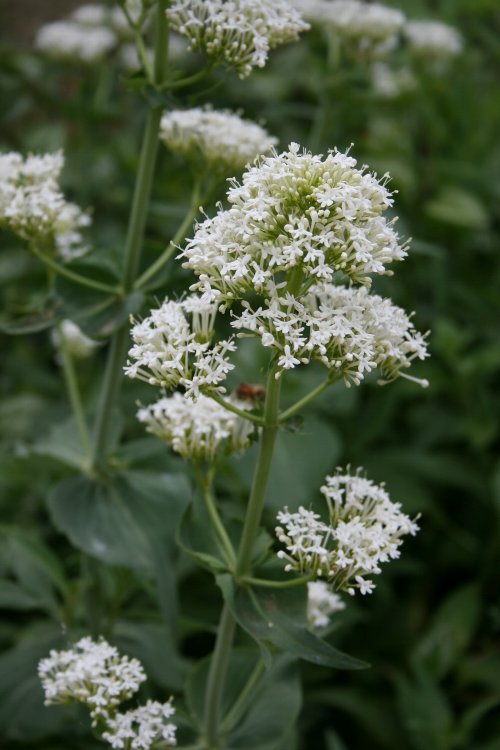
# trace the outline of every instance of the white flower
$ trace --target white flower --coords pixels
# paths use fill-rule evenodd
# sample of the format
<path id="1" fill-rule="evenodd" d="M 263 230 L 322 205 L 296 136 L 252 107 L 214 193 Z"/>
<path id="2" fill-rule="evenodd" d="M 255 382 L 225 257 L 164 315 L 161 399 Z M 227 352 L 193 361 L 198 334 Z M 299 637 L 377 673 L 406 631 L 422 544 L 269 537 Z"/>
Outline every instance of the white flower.
<path id="1" fill-rule="evenodd" d="M 162 747 L 176 745 L 176 726 L 168 721 L 175 712 L 170 701 L 163 704 L 149 700 L 141 707 L 122 713 L 117 713 L 107 720 L 107 729 L 102 735 L 102 739 L 109 743 L 112 748 L 131 750 L 149 750 L 155 746 Z"/>
<path id="2" fill-rule="evenodd" d="M 141 684 L 147 679 L 139 661 L 119 654 L 116 648 L 111 646 L 102 638 L 97 642 L 86 636 L 79 641 L 70 649 L 63 651 L 51 651 L 49 657 L 40 661 L 38 671 L 45 694 L 45 705 L 74 702 L 80 702 L 88 706 L 94 725 L 100 717 L 105 719 L 120 703 L 128 699 L 138 691 Z"/>
<path id="3" fill-rule="evenodd" d="M 210 340 L 213 334 L 213 326 L 216 313 L 216 305 L 205 302 L 195 295 L 180 302 L 166 300 L 158 309 L 152 310 L 150 316 L 142 321 L 135 324 L 130 332 L 135 345 L 129 351 L 129 359 L 125 372 L 129 377 L 141 379 L 151 384 L 171 389 L 180 386 L 185 389 L 186 395 L 197 398 L 202 390 L 210 390 L 223 391 L 221 384 L 233 366 L 227 359 L 227 354 L 237 347 L 229 340 L 222 340 L 211 345 Z M 187 316 L 191 316 L 190 322 Z"/>
<path id="4" fill-rule="evenodd" d="M 19 153 L 0 154 L 0 224 L 24 239 L 52 247 L 65 261 L 78 256 L 87 250 L 79 230 L 90 224 L 90 217 L 74 204 L 66 201 L 58 185 L 58 181 L 64 162 L 63 152 L 41 155 L 30 155 L 24 159 Z"/>
<path id="5" fill-rule="evenodd" d="M 366 3 L 359 0 L 294 0 L 294 5 L 303 15 L 309 21 L 324 28 L 334 30 L 342 39 L 362 52 L 368 52 L 372 54 L 384 53 L 392 49 L 397 43 L 397 35 L 401 30 L 405 21 L 405 16 L 401 11 L 378 3 Z"/>
<path id="6" fill-rule="evenodd" d="M 89 338 L 79 327 L 79 326 L 69 319 L 65 319 L 61 323 L 59 328 L 53 330 L 52 335 L 53 342 L 56 347 L 60 347 L 61 343 L 60 339 L 63 338 L 70 354 L 78 359 L 86 358 L 92 355 L 98 345 L 98 343 Z"/>
<path id="7" fill-rule="evenodd" d="M 160 137 L 170 150 L 177 152 L 188 158 L 193 158 L 201 154 L 210 169 L 226 174 L 232 170 L 239 171 L 258 156 L 269 152 L 273 146 L 277 144 L 277 139 L 269 135 L 266 130 L 257 124 L 243 119 L 237 114 L 227 111 L 215 111 L 209 108 L 195 108 L 188 110 L 175 110 L 165 113 L 161 120 Z"/>
<path id="8" fill-rule="evenodd" d="M 212 463 L 220 446 L 224 446 L 230 452 L 240 452 L 247 447 L 255 428 L 250 422 L 227 410 L 212 399 L 201 394 L 195 402 L 178 393 L 174 393 L 172 397 L 165 397 L 150 406 L 140 409 L 137 414 L 139 421 L 145 424 L 147 430 L 167 443 L 175 451 L 188 460 L 204 460 Z M 251 410 L 252 405 L 241 399 L 231 397 L 227 400 L 242 410 Z"/>
<path id="9" fill-rule="evenodd" d="M 261 338 L 263 346 L 273 346 L 281 355 L 278 360 L 278 366 L 283 369 L 290 369 L 314 359 L 319 361 L 332 371 L 332 375 L 343 378 L 347 385 L 360 383 L 368 372 L 378 368 L 385 384 L 401 376 L 427 386 L 427 381 L 414 378 L 403 372 L 417 358 L 423 360 L 428 356 L 425 337 L 413 328 L 411 317 L 389 300 L 370 293 L 366 288 L 343 287 L 327 283 L 312 286 L 305 298 L 299 299 L 289 294 L 276 295 L 254 310 L 246 302 L 241 313 L 233 315 L 232 326 Z"/>
<path id="10" fill-rule="evenodd" d="M 241 185 L 234 180 L 227 196 L 231 207 L 197 225 L 194 237 L 188 241 L 181 255 L 185 260 L 184 266 L 191 269 L 200 278 L 195 287 L 213 299 L 231 300 L 252 292 L 272 298 L 284 277 L 291 283 L 290 274 L 292 270 L 306 286 L 314 279 L 329 281 L 339 272 L 359 282 L 369 283 L 369 275 L 388 273 L 387 264 L 406 257 L 406 247 L 400 243 L 391 221 L 387 221 L 383 215 L 393 202 L 392 193 L 373 174 L 357 168 L 355 159 L 346 154 L 331 150 L 325 158 L 300 151 L 298 144 L 292 144 L 289 151 L 262 159 L 243 174 Z"/>
<path id="11" fill-rule="evenodd" d="M 44 25 L 38 30 L 35 39 L 35 47 L 49 57 L 56 59 L 74 60 L 88 64 L 99 62 L 104 59 L 117 43 L 117 38 L 111 29 L 99 26 L 91 27 L 69 20 L 63 20 Z"/>
<path id="12" fill-rule="evenodd" d="M 203 50 L 216 63 L 225 63 L 235 68 L 241 78 L 248 76 L 253 67 L 263 67 L 266 62 L 269 50 L 282 44 L 296 40 L 301 31 L 307 30 L 308 26 L 301 18 L 297 11 L 285 0 L 275 0 L 271 3 L 264 0 L 175 0 L 166 13 L 173 29 L 188 38 L 191 48 Z"/>
<path id="13" fill-rule="evenodd" d="M 416 90 L 417 82 L 411 71 L 407 68 L 393 68 L 383 62 L 378 62 L 372 66 L 371 73 L 373 89 L 378 96 L 388 99 L 394 99 L 401 95 Z"/>
<path id="14" fill-rule="evenodd" d="M 365 577 L 377 575 L 381 572 L 380 564 L 399 557 L 403 536 L 409 534 L 414 535 L 418 530 L 417 524 L 401 511 L 401 505 L 391 501 L 383 485 L 377 485 L 360 475 L 360 469 L 355 475 L 338 470 L 336 475 L 326 477 L 326 483 L 321 489 L 327 503 L 329 512 L 327 522 L 323 521 L 320 515 L 301 507 L 293 514 L 286 508 L 278 513 L 277 518 L 280 524 L 276 529 L 277 538 L 287 549 L 278 551 L 278 557 L 286 561 L 285 571 L 299 571 L 322 579 L 330 583 L 335 590 L 344 591 L 352 595 L 357 588 L 362 594 L 371 593 L 374 587 L 373 581 Z"/>
<path id="15" fill-rule="evenodd" d="M 121 37 L 128 37 L 133 36 L 133 31 L 130 26 L 127 16 L 121 8 L 117 6 L 111 7 L 107 5 L 97 4 L 86 4 L 75 9 L 70 15 L 70 19 L 83 26 L 108 28 Z M 142 3 L 126 2 L 127 11 L 133 21 L 137 21 L 142 13 Z"/>
<path id="16" fill-rule="evenodd" d="M 410 50 L 418 57 L 440 60 L 458 55 L 463 51 L 463 38 L 457 29 L 451 26 L 441 22 L 431 21 L 411 21 L 406 24 L 404 32 L 409 44 Z"/>
<path id="17" fill-rule="evenodd" d="M 308 594 L 307 615 L 310 629 L 326 627 L 330 621 L 330 615 L 336 612 L 343 610 L 346 606 L 339 595 L 332 591 L 332 587 L 322 581 L 312 581 L 307 584 L 308 588 Z"/>

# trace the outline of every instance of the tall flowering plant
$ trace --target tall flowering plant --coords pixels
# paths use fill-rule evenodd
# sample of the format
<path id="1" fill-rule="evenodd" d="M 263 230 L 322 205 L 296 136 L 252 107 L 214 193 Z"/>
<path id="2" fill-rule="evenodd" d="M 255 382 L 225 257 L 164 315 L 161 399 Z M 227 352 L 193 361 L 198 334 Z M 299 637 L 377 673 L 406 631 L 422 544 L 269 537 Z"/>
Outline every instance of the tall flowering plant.
<path id="1" fill-rule="evenodd" d="M 92 422 L 80 396 L 75 358 L 94 355 L 97 345 L 71 320 L 58 320 L 54 336 L 79 436 L 78 474 L 65 478 L 52 490 L 49 503 L 52 521 L 83 552 L 111 564 L 136 566 L 156 590 L 172 643 L 177 637 L 177 605 L 173 573 L 173 525 L 177 525 L 177 544 L 186 556 L 213 575 L 223 599 L 212 653 L 189 667 L 177 727 L 171 698 L 126 707 L 147 680 L 143 666 L 108 643 L 113 627 L 51 652 L 38 666 L 47 704 L 77 702 L 87 707 L 96 736 L 113 748 L 146 750 L 174 745 L 209 750 L 237 747 L 284 747 L 289 724 L 301 707 L 296 661 L 301 659 L 330 668 L 361 669 L 365 663 L 336 649 L 324 636 L 332 616 L 349 606 L 350 596 L 370 594 L 386 562 L 398 558 L 404 537 L 417 533 L 417 523 L 359 468 L 341 468 L 318 483 L 324 502 L 290 507 L 284 496 L 273 537 L 262 524 L 278 433 L 292 428 L 311 402 L 332 388 L 357 387 L 374 375 L 382 386 L 401 377 L 425 387 L 428 381 L 408 373 L 412 363 L 427 358 L 426 336 L 413 325 L 413 316 L 371 289 L 375 276 L 390 276 L 409 251 L 389 214 L 395 201 L 387 182 L 356 162 L 354 149 L 316 154 L 293 142 L 280 151 L 275 136 L 236 113 L 209 108 L 172 109 L 173 97 L 196 86 L 218 65 L 232 68 L 243 79 L 265 64 L 270 51 L 309 29 L 299 10 L 283 0 L 271 4 L 257 0 L 121 2 L 121 10 L 99 14 L 96 6 L 84 6 L 71 18 L 72 35 L 62 47 L 66 58 L 70 39 L 76 47 L 108 36 L 103 55 L 118 43 L 117 21 L 135 43 L 140 74 L 134 81 L 149 103 L 120 276 L 114 285 L 74 269 L 70 260 L 87 252 L 81 230 L 91 222 L 88 213 L 66 201 L 58 185 L 63 156 L 3 155 L 0 160 L 4 181 L 0 194 L 0 223 L 24 239 L 53 277 L 86 287 L 122 307 L 112 330 Z M 187 161 L 194 180 L 192 202 L 179 229 L 152 264 L 143 269 L 141 255 L 160 141 Z M 123 376 L 148 384 L 158 400 L 140 404 L 137 416 L 145 430 L 188 464 L 186 472 L 156 473 L 125 469 L 116 455 L 115 408 Z M 235 518 L 228 514 L 218 495 L 219 472 L 228 456 L 244 452 L 258 446 L 250 492 Z M 187 77 L 170 66 L 168 52 L 170 30 L 186 38 L 192 49 L 206 53 L 206 67 Z M 186 287 L 164 299 L 148 297 L 169 261 L 183 268 Z M 381 31 L 375 34 L 377 46 L 400 31 L 404 18 L 399 12 L 372 6 Z M 324 379 L 291 403 L 283 385 L 323 368 Z M 279 702 L 283 687 L 283 721 L 259 729 L 259 701 Z M 225 202 L 210 216 L 200 210 L 224 179 L 230 179 Z M 243 384 L 239 368 L 250 345 L 258 363 L 249 384 Z M 57 49 L 58 32 L 54 25 L 38 37 L 39 49 Z M 338 28 L 351 28 L 357 3 L 330 3 L 342 6 L 347 19 Z M 146 47 L 148 27 L 155 31 L 154 53 Z M 359 24 L 351 35 L 357 42 L 367 34 Z M 86 63 L 97 58 L 95 48 L 81 53 Z M 122 311 L 132 311 L 130 328 Z M 191 501 L 187 476 L 195 489 Z M 124 396 L 129 410 L 134 400 Z"/>

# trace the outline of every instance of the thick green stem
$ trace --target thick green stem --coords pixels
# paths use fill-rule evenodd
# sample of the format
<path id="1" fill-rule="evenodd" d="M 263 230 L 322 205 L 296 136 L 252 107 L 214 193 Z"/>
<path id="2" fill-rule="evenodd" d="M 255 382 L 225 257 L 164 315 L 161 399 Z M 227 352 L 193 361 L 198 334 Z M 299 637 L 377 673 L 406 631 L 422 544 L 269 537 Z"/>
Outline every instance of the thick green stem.
<path id="1" fill-rule="evenodd" d="M 275 441 L 278 427 L 279 403 L 281 380 L 276 378 L 277 368 L 272 367 L 268 375 L 264 413 L 264 424 L 261 437 L 259 454 L 254 474 L 250 496 L 245 519 L 243 531 L 238 553 L 237 572 L 238 576 L 245 576 L 249 571 L 254 542 L 258 531 L 262 514 L 266 491 L 271 465 Z"/>
<path id="2" fill-rule="evenodd" d="M 237 558 L 236 570 L 238 577 L 243 577 L 250 571 L 253 548 L 259 528 L 265 497 L 278 425 L 280 387 L 281 381 L 275 377 L 277 372 L 276 366 L 272 366 L 268 375 L 262 432 L 258 460 L 255 468 L 253 481 Z M 235 627 L 235 622 L 227 604 L 225 604 L 222 613 L 214 652 L 211 662 L 205 697 L 205 713 L 204 717 L 205 735 L 209 750 L 216 750 L 219 746 L 219 731 L 220 707 Z"/>
<path id="3" fill-rule="evenodd" d="M 226 603 L 223 608 L 219 625 L 215 649 L 213 654 L 206 688 L 204 716 L 205 735 L 208 745 L 207 750 L 216 750 L 219 746 L 219 732 L 220 710 L 227 669 L 232 648 L 236 623 L 229 607 Z"/>
<path id="4" fill-rule="evenodd" d="M 148 114 L 144 134 L 125 247 L 122 282 L 125 294 L 132 290 L 139 265 L 148 207 L 150 199 L 158 146 L 158 136 L 162 107 L 153 107 Z M 94 433 L 94 445 L 92 463 L 94 467 L 102 465 L 106 460 L 111 424 L 111 415 L 123 376 L 122 370 L 128 339 L 128 330 L 125 323 L 114 334 L 110 347 L 98 405 Z M 154 74 L 156 84 L 161 85 L 166 78 L 168 45 L 168 30 L 165 12 L 168 0 L 158 0 L 156 26 Z"/>
<path id="5" fill-rule="evenodd" d="M 72 357 L 68 349 L 67 343 L 61 326 L 59 324 L 58 328 L 59 346 L 65 382 L 74 417 L 77 427 L 86 461 L 90 459 L 91 451 L 91 442 L 82 404 L 76 374 Z"/>

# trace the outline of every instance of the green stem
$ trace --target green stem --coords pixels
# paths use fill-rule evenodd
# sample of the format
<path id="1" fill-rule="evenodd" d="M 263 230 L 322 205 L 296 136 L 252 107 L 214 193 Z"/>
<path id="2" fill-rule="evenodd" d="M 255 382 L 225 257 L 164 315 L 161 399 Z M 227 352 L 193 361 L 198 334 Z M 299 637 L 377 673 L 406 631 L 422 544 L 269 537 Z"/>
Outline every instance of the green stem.
<path id="1" fill-rule="evenodd" d="M 244 583 L 259 587 L 270 588 L 277 588 L 281 589 L 290 588 L 303 585 L 311 580 L 310 575 L 298 578 L 292 579 L 286 581 L 266 579 L 261 579 L 250 577 L 245 577 L 240 580 Z"/>
<path id="2" fill-rule="evenodd" d="M 258 416 L 251 413 L 238 408 L 230 402 L 226 400 L 216 393 L 209 393 L 208 396 L 222 406 L 227 410 L 239 416 L 240 417 L 258 425 L 264 425 L 264 419 Z"/>
<path id="3" fill-rule="evenodd" d="M 170 259 L 177 248 L 178 244 L 184 239 L 188 230 L 194 221 L 199 208 L 199 191 L 197 186 L 194 186 L 190 209 L 186 214 L 181 224 L 165 250 L 142 274 L 137 280 L 134 285 L 134 289 L 140 289 L 144 287 L 151 278 L 157 274 Z M 156 288 L 152 285 L 151 289 Z"/>
<path id="4" fill-rule="evenodd" d="M 329 377 L 309 393 L 286 410 L 280 414 L 279 420 L 280 424 L 287 420 L 307 405 L 316 398 L 339 378 L 331 378 Z"/>
<path id="5" fill-rule="evenodd" d="M 236 555 L 233 546 L 218 512 L 213 493 L 213 482 L 212 480 L 213 472 L 209 472 L 204 478 L 199 471 L 195 471 L 198 483 L 203 493 L 206 507 L 226 560 L 230 568 L 234 569 L 236 562 Z"/>
<path id="6" fill-rule="evenodd" d="M 238 577 L 243 577 L 249 572 L 254 544 L 258 531 L 263 508 L 276 436 L 278 428 L 279 402 L 281 381 L 275 377 L 278 370 L 274 363 L 270 368 L 268 376 L 264 409 L 263 427 L 261 435 L 259 455 L 257 461 L 241 539 L 238 552 L 236 570 Z M 225 604 L 222 613 L 214 653 L 212 657 L 205 696 L 205 709 L 204 716 L 205 736 L 210 750 L 215 750 L 219 745 L 219 728 L 220 706 L 235 629 L 235 623 L 229 607 Z"/>
<path id="7" fill-rule="evenodd" d="M 110 294 L 117 295 L 120 291 L 119 287 L 112 286 L 105 283 L 94 280 L 73 271 L 62 265 L 52 258 L 46 255 L 38 248 L 33 244 L 30 249 L 37 258 L 49 268 L 56 273 L 69 279 L 83 286 Z"/>
<path id="8" fill-rule="evenodd" d="M 317 109 L 309 140 L 309 146 L 312 152 L 316 153 L 322 146 L 331 111 L 330 106 L 335 85 L 334 74 L 338 69 L 340 64 L 341 44 L 340 40 L 334 32 L 327 30 L 326 35 L 327 48 L 326 75 L 323 81 L 320 98 Z"/>
<path id="9" fill-rule="evenodd" d="M 227 731 L 233 727 L 239 719 L 245 708 L 248 699 L 257 684 L 265 669 L 263 661 L 259 659 L 258 663 L 256 665 L 242 691 L 221 724 L 221 731 Z"/>
<path id="10" fill-rule="evenodd" d="M 209 750 L 216 750 L 218 746 L 219 723 L 220 717 L 220 709 L 226 674 L 233 643 L 236 623 L 228 605 L 224 604 L 219 625 L 215 648 L 213 654 L 206 688 L 204 718 L 205 734 Z"/>
<path id="11" fill-rule="evenodd" d="M 209 75 L 214 66 L 213 64 L 209 64 L 200 71 L 186 78 L 175 81 L 167 82 L 161 86 L 162 90 L 178 90 L 185 87 L 202 80 Z"/>
<path id="12" fill-rule="evenodd" d="M 58 328 L 59 345 L 65 382 L 70 402 L 86 460 L 90 459 L 91 451 L 91 442 L 82 404 L 74 365 L 61 325 Z"/>
<path id="13" fill-rule="evenodd" d="M 158 137 L 162 108 L 155 107 L 149 110 L 146 122 L 125 247 L 122 282 L 125 293 L 131 291 L 137 274 L 142 246 L 148 207 L 150 199 L 158 146 Z M 94 433 L 94 449 L 91 463 L 94 467 L 102 465 L 106 461 L 110 429 L 111 414 L 123 376 L 122 368 L 128 341 L 128 327 L 124 324 L 113 336 L 110 347 L 98 405 Z M 168 44 L 168 30 L 165 12 L 168 0 L 158 0 L 156 29 L 154 72 L 156 85 L 161 85 L 166 75 Z"/>
<path id="14" fill-rule="evenodd" d="M 272 366 L 268 375 L 263 423 L 259 454 L 254 474 L 238 555 L 237 574 L 243 577 L 249 572 L 253 547 L 259 527 L 262 514 L 276 436 L 278 428 L 279 403 L 281 380 L 275 377 L 277 372 L 276 366 Z"/>

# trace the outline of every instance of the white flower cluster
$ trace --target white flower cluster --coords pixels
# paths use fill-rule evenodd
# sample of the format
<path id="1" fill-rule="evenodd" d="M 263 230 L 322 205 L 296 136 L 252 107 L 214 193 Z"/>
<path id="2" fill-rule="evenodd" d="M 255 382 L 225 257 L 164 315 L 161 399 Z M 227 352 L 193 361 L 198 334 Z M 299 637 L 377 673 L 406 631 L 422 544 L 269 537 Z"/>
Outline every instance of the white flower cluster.
<path id="1" fill-rule="evenodd" d="M 417 86 L 417 81 L 409 68 L 404 67 L 398 68 L 394 68 L 382 62 L 377 62 L 372 66 L 371 71 L 372 84 L 375 94 L 384 99 L 394 99 L 404 94 L 414 91 Z"/>
<path id="2" fill-rule="evenodd" d="M 45 705 L 78 702 L 84 704 L 90 711 L 93 726 L 105 726 L 102 737 L 113 748 L 123 750 L 151 750 L 158 742 L 163 747 L 176 745 L 176 727 L 168 721 L 175 712 L 170 701 L 163 704 L 151 701 L 142 706 L 124 713 L 117 712 L 117 707 L 136 693 L 146 678 L 142 665 L 137 659 L 124 656 L 102 638 L 97 641 L 85 636 L 70 649 L 62 651 L 52 650 L 47 658 L 40 661 L 38 671 L 45 694 Z"/>
<path id="3" fill-rule="evenodd" d="M 241 314 L 233 319 L 232 326 L 259 335 L 264 346 L 271 346 L 279 352 L 278 366 L 285 370 L 317 359 L 348 385 L 352 382 L 358 386 L 368 372 L 378 368 L 383 378 L 382 382 L 390 382 L 400 375 L 411 380 L 417 380 L 401 371 L 410 366 L 413 359 L 425 359 L 427 355 L 425 337 L 413 328 L 410 317 L 390 300 L 369 293 L 367 289 L 327 284 L 314 285 L 301 300 L 289 294 L 274 297 L 265 305 L 254 310 L 246 303 Z M 425 387 L 428 381 L 418 380 Z"/>
<path id="4" fill-rule="evenodd" d="M 130 350 L 125 372 L 129 377 L 141 379 L 151 384 L 171 389 L 180 386 L 184 388 L 187 396 L 197 398 L 202 389 L 224 391 L 220 383 L 225 380 L 227 373 L 234 367 L 227 359 L 227 353 L 235 350 L 235 345 L 229 340 L 222 340 L 211 345 L 217 308 L 214 303 L 209 303 L 194 295 L 177 302 L 166 299 L 160 307 L 151 311 L 150 316 L 134 325 L 130 333 L 135 344 Z"/>
<path id="5" fill-rule="evenodd" d="M 271 3 L 264 0 L 175 0 L 167 12 L 171 27 L 188 38 L 192 49 L 204 51 L 216 64 L 225 63 L 234 68 L 241 78 L 248 76 L 254 67 L 264 67 L 270 50 L 282 44 L 296 40 L 299 33 L 309 28 L 295 9 L 285 0 L 275 0 Z"/>
<path id="6" fill-rule="evenodd" d="M 145 424 L 147 431 L 155 435 L 171 446 L 173 450 L 188 460 L 213 462 L 219 448 L 223 446 L 228 452 L 241 452 L 247 447 L 255 428 L 251 422 L 229 411 L 210 398 L 202 395 L 195 401 L 189 399 L 179 393 L 175 393 L 170 397 L 165 397 L 153 404 L 140 409 L 137 414 L 139 421 Z M 251 404 L 247 401 L 231 396 L 228 400 L 232 404 L 242 410 L 250 410 Z"/>
<path id="7" fill-rule="evenodd" d="M 81 255 L 87 250 L 79 230 L 91 224 L 90 217 L 74 204 L 66 201 L 58 185 L 58 180 L 64 164 L 64 158 L 62 152 L 40 155 L 31 155 L 25 158 L 20 153 L 13 152 L 0 155 L 0 224 L 26 240 L 53 246 L 54 250 L 65 260 Z"/>
<path id="8" fill-rule="evenodd" d="M 122 702 L 132 697 L 147 678 L 139 661 L 119 654 L 118 650 L 102 639 L 97 642 L 88 636 L 78 641 L 73 648 L 63 651 L 52 650 L 49 656 L 39 663 L 38 672 L 44 689 L 46 705 L 73 702 L 79 702 L 88 706 L 94 725 L 100 717 L 105 717 Z"/>
<path id="9" fill-rule="evenodd" d="M 355 44 L 360 51 L 381 54 L 391 50 L 397 43 L 397 36 L 405 23 L 405 16 L 401 11 L 378 3 L 366 3 L 359 0 L 294 0 L 295 7 L 312 23 L 334 31 L 348 44 Z"/>
<path id="10" fill-rule="evenodd" d="M 169 702 L 162 704 L 156 701 L 148 700 L 143 706 L 123 713 L 118 713 L 107 721 L 107 729 L 102 735 L 102 739 L 108 742 L 112 748 L 119 750 L 148 750 L 154 747 L 176 746 L 176 726 L 168 721 L 176 711 Z"/>
<path id="11" fill-rule="evenodd" d="M 463 50 L 463 38 L 457 29 L 445 23 L 434 21 L 411 21 L 406 24 L 405 33 L 410 49 L 416 56 L 433 60 L 441 60 L 459 55 Z"/>
<path id="12" fill-rule="evenodd" d="M 63 338 L 65 344 L 70 354 L 78 359 L 83 359 L 91 356 L 99 344 L 84 334 L 78 325 L 69 319 L 65 319 L 61 323 L 59 327 L 54 329 L 52 335 L 52 339 L 55 346 L 59 348 L 61 345 L 61 338 Z"/>
<path id="13" fill-rule="evenodd" d="M 360 283 L 368 283 L 370 274 L 387 274 L 387 265 L 406 256 L 406 247 L 400 243 L 392 223 L 382 215 L 393 203 L 392 193 L 374 175 L 356 166 L 356 160 L 347 154 L 331 150 L 325 158 L 300 150 L 298 144 L 290 144 L 289 151 L 265 158 L 244 173 L 241 184 L 234 181 L 227 197 L 232 206 L 198 225 L 194 236 L 179 257 L 185 258 L 184 266 L 191 269 L 200 279 L 196 288 L 209 294 L 210 298 L 224 300 L 240 297 L 250 291 L 274 298 L 280 277 L 293 269 L 300 271 L 308 282 L 312 279 L 330 282 L 338 271 Z"/>
<path id="14" fill-rule="evenodd" d="M 360 475 L 360 470 L 354 475 L 338 470 L 336 475 L 326 477 L 326 483 L 321 489 L 327 503 L 329 512 L 328 522 L 324 522 L 318 514 L 301 506 L 297 512 L 291 513 L 286 508 L 278 513 L 277 518 L 280 524 L 275 530 L 279 541 L 286 545 L 286 550 L 278 551 L 278 557 L 286 561 L 285 571 L 299 571 L 329 582 L 335 590 L 344 591 L 353 596 L 357 588 L 362 594 L 371 593 L 375 587 L 373 581 L 365 577 L 380 574 L 380 564 L 399 557 L 403 536 L 409 534 L 414 535 L 418 530 L 417 524 L 401 511 L 401 505 L 391 501 L 385 489 Z"/>
<path id="15" fill-rule="evenodd" d="M 307 617 L 310 629 L 322 628 L 326 627 L 330 621 L 330 616 L 336 612 L 343 610 L 346 606 L 340 596 L 327 584 L 323 581 L 312 581 L 308 583 Z"/>
<path id="16" fill-rule="evenodd" d="M 160 129 L 160 139 L 172 150 L 191 160 L 201 155 L 211 170 L 221 172 L 224 176 L 232 170 L 240 171 L 258 156 L 267 153 L 277 144 L 277 140 L 258 124 L 242 119 L 238 114 L 227 111 L 215 111 L 209 108 L 194 108 L 189 110 L 174 110 L 163 114 Z"/>
<path id="17" fill-rule="evenodd" d="M 126 15 L 120 7 L 93 3 L 80 6 L 67 18 L 44 25 L 38 31 L 35 37 L 34 47 L 47 56 L 54 59 L 75 61 L 91 64 L 101 61 L 120 45 L 122 41 L 130 38 L 133 33 Z M 134 7 L 137 3 L 126 2 L 127 11 L 134 22 L 142 15 L 142 6 Z"/>

